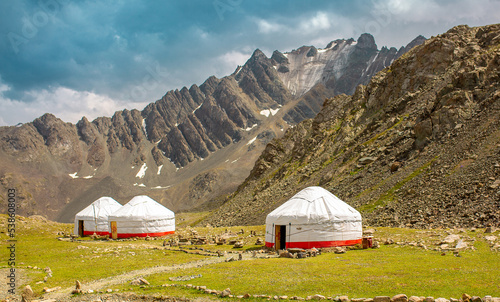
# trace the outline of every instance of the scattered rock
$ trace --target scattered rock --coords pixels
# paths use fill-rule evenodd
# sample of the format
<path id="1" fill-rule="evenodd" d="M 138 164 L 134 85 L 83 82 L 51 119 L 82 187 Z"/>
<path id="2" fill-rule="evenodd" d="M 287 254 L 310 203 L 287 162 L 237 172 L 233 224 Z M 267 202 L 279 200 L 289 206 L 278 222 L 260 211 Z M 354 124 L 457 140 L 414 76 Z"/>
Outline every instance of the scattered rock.
<path id="1" fill-rule="evenodd" d="M 58 287 L 50 288 L 45 287 L 43 288 L 43 292 L 48 293 L 56 291 L 62 288 L 59 285 Z"/>
<path id="2" fill-rule="evenodd" d="M 136 279 L 130 282 L 130 285 L 150 285 L 150 284 L 146 279 L 142 278 L 137 278 L 139 279 Z"/>
<path id="3" fill-rule="evenodd" d="M 372 302 L 390 302 L 391 300 L 392 299 L 388 296 L 377 296 L 373 298 L 374 301 Z"/>
<path id="4" fill-rule="evenodd" d="M 293 256 L 289 251 L 285 250 L 286 251 L 282 251 L 279 256 L 279 258 L 293 258 Z"/>
<path id="5" fill-rule="evenodd" d="M 326 299 L 325 296 L 319 295 L 320 294 L 316 294 L 312 296 L 312 299 L 315 300 L 322 300 Z"/>
<path id="6" fill-rule="evenodd" d="M 489 187 L 491 189 L 498 189 L 496 188 L 500 187 L 500 179 L 498 179 L 494 181 Z"/>
<path id="7" fill-rule="evenodd" d="M 350 301 L 348 297 L 349 296 L 340 296 L 339 298 L 338 296 L 338 301 L 341 302 L 348 302 Z"/>
<path id="8" fill-rule="evenodd" d="M 404 294 L 399 294 L 392 297 L 391 302 L 406 302 L 408 301 L 408 297 Z"/>
<path id="9" fill-rule="evenodd" d="M 410 296 L 408 299 L 409 302 L 423 302 L 424 298 L 422 297 L 414 296 Z"/>
<path id="10" fill-rule="evenodd" d="M 228 297 L 230 294 L 231 296 L 231 292 L 230 288 L 227 288 L 221 292 L 220 296 L 223 297 Z"/>
<path id="11" fill-rule="evenodd" d="M 375 233 L 375 229 L 366 229 L 368 230 L 364 230 L 363 233 L 364 235 L 371 236 Z"/>
<path id="12" fill-rule="evenodd" d="M 377 157 L 363 157 L 358 160 L 358 163 L 361 165 L 367 165 L 371 163 L 372 163 L 377 160 Z"/>
<path id="13" fill-rule="evenodd" d="M 443 239 L 441 243 L 444 244 L 450 244 L 455 242 L 459 240 L 460 240 L 460 236 L 455 234 L 450 234 L 452 235 L 449 235 Z"/>
<path id="14" fill-rule="evenodd" d="M 334 251 L 335 254 L 342 254 L 347 252 L 345 251 L 347 251 L 345 247 L 335 247 L 333 251 Z"/>
<path id="15" fill-rule="evenodd" d="M 485 238 L 485 240 L 492 242 L 496 241 L 498 238 L 496 236 L 492 235 L 488 236 L 483 237 Z"/>
<path id="16" fill-rule="evenodd" d="M 22 293 L 22 297 L 26 300 L 29 300 L 33 298 L 34 297 L 34 293 L 30 285 L 26 285 Z"/>
<path id="17" fill-rule="evenodd" d="M 399 162 L 393 162 L 390 167 L 391 172 L 395 172 L 401 167 L 401 163 Z"/>

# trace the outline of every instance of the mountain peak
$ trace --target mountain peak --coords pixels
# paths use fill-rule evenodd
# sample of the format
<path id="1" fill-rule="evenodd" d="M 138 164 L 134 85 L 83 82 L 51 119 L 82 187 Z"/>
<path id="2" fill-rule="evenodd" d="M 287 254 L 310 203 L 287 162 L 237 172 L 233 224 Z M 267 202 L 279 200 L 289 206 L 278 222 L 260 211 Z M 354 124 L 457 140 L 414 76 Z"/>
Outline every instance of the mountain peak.
<path id="1" fill-rule="evenodd" d="M 367 33 L 363 33 L 358 39 L 357 41 L 357 45 L 355 45 L 359 48 L 368 49 L 372 49 L 376 50 L 377 48 L 377 44 L 376 46 L 374 38 L 371 34 Z"/>
<path id="2" fill-rule="evenodd" d="M 268 59 L 268 58 L 260 49 L 256 49 L 252 55 L 250 59 L 250 60 L 255 59 L 253 60 L 262 59 Z"/>

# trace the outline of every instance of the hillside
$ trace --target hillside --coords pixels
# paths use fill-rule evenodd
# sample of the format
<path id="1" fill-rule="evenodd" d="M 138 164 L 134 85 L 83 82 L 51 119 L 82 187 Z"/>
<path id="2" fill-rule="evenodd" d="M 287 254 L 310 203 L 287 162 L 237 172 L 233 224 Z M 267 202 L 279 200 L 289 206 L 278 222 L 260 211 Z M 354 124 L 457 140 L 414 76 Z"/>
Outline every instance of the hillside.
<path id="1" fill-rule="evenodd" d="M 358 40 L 336 40 L 322 50 L 308 45 L 288 53 L 274 52 L 270 59 L 261 50 L 256 50 L 244 66 L 239 66 L 234 73 L 221 79 L 212 76 L 202 84 L 167 92 L 161 99 L 151 103 L 142 110 L 126 110 L 115 112 L 112 117 L 100 117 L 92 121 L 84 117 L 77 124 L 66 123 L 49 113 L 31 122 L 13 127 L 0 127 L 0 182 L 4 188 L 13 187 L 18 189 L 20 201 L 20 214 L 27 215 L 39 214 L 64 222 L 70 222 L 76 213 L 101 196 L 110 195 L 123 204 L 135 195 L 146 194 L 175 211 L 188 210 L 204 204 L 209 206 L 219 195 L 232 193 L 245 178 L 268 142 L 275 137 L 281 137 L 286 129 L 305 119 L 316 115 L 325 99 L 340 93 L 353 93 L 356 83 L 364 83 L 373 75 L 408 50 L 411 46 L 378 50 L 373 37 L 364 33 Z M 419 37 L 408 45 L 420 44 L 425 38 Z"/>
<path id="2" fill-rule="evenodd" d="M 267 214 L 301 189 L 313 185 L 321 185 L 362 212 L 365 222 L 371 225 L 388 226 L 409 226 L 418 228 L 467 226 L 476 227 L 491 225 L 500 227 L 500 24 L 481 27 L 458 26 L 416 47 L 379 73 L 365 86 L 360 85 L 352 96 L 341 95 L 326 101 L 322 109 L 314 119 L 304 121 L 267 145 L 248 177 L 214 214 L 201 223 L 215 225 L 242 225 L 263 224 Z"/>

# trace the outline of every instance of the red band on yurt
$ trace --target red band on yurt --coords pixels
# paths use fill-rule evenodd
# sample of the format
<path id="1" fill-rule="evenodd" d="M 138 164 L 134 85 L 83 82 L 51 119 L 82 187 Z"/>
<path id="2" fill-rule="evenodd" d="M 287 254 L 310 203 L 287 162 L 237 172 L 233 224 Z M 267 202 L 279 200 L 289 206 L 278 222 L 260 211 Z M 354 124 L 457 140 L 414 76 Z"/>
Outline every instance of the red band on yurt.
<path id="1" fill-rule="evenodd" d="M 356 240 L 352 240 L 330 241 L 322 241 L 300 242 L 287 242 L 286 244 L 286 248 L 293 248 L 310 249 L 314 247 L 315 248 L 333 247 L 340 246 L 349 246 L 353 245 L 360 244 L 362 243 L 362 239 L 358 239 Z M 266 242 L 265 245 L 267 247 L 272 248 L 274 247 L 274 243 L 270 242 Z"/>
<path id="2" fill-rule="evenodd" d="M 167 231 L 169 232 L 150 233 L 118 233 L 117 236 L 119 238 L 141 237 L 159 237 L 164 236 L 175 233 L 175 231 Z"/>

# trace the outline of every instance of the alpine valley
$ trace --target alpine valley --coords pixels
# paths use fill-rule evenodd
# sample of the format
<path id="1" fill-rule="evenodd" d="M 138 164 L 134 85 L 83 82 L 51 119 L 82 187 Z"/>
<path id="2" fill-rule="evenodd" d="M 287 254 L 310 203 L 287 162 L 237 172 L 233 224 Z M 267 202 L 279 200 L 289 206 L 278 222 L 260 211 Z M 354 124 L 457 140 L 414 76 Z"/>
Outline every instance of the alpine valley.
<path id="1" fill-rule="evenodd" d="M 354 182 L 350 190 L 336 193 L 359 205 L 372 199 L 379 186 L 367 177 L 361 178 L 371 169 L 383 164 L 384 172 L 390 161 L 379 156 L 380 152 L 400 161 L 415 157 L 414 153 L 393 154 L 389 151 L 381 151 L 372 144 L 361 145 L 361 139 L 380 133 L 373 141 L 395 139 L 395 133 L 404 132 L 394 144 L 412 145 L 408 140 L 417 141 L 420 149 L 441 132 L 425 124 L 437 109 L 426 103 L 427 115 L 417 117 L 403 113 L 407 101 L 417 100 L 428 81 L 437 81 L 441 71 L 450 68 L 454 60 L 435 50 L 446 61 L 435 63 L 417 60 L 418 68 L 429 72 L 416 72 L 402 63 L 418 55 L 422 49 L 403 60 L 395 61 L 426 40 L 421 35 L 401 49 L 383 47 L 379 50 L 371 34 L 363 34 L 357 39 L 331 41 L 324 49 L 306 45 L 287 53 L 275 51 L 270 58 L 257 49 L 244 66 L 238 66 L 234 73 L 221 79 L 211 76 L 203 84 L 168 92 L 160 99 L 141 110 L 126 110 L 115 112 L 112 117 L 100 117 L 92 121 L 84 117 L 75 124 L 64 122 L 49 112 L 29 123 L 0 128 L 0 183 L 3 188 L 16 188 L 18 197 L 18 215 L 38 214 L 62 222 L 70 222 L 76 213 L 101 196 L 111 196 L 123 204 L 136 195 L 148 195 L 174 211 L 213 209 L 225 202 L 222 210 L 237 202 L 252 182 L 269 188 L 268 182 L 289 174 L 303 174 L 292 183 L 276 198 L 269 194 L 265 209 L 284 199 L 284 194 L 320 180 L 311 173 L 318 170 L 313 161 L 323 160 L 319 165 L 332 176 L 320 181 L 334 188 L 343 182 Z M 477 102 L 471 95 L 465 96 L 446 86 L 446 95 L 455 106 Z M 356 168 L 356 162 L 361 154 L 378 158 L 375 163 Z M 451 127 L 457 132 L 467 128 L 458 128 L 466 117 L 454 118 Z M 263 220 L 255 215 L 255 219 L 232 220 L 227 223 L 251 223 Z M 422 126 L 410 134 L 409 122 L 415 120 Z M 395 95 L 390 97 L 394 83 L 405 81 Z M 367 186 L 376 186 L 356 199 L 354 190 L 365 192 Z M 336 172 L 333 168 L 344 159 L 349 165 L 344 165 Z M 372 87 L 383 84 L 386 88 L 375 93 Z M 227 201 L 226 196 L 233 193 L 244 180 L 244 185 Z M 475 44 L 470 51 L 482 50 L 486 46 Z M 479 66 L 485 70 L 480 76 L 486 76 L 489 64 Z M 381 70 L 385 70 L 369 84 L 370 79 Z M 253 187 L 259 192 L 267 192 L 264 187 Z M 399 173 L 409 171 L 406 163 Z M 329 146 L 342 138 L 341 145 Z M 381 96 L 386 97 L 387 105 L 382 104 Z M 488 55 L 493 56 L 499 51 L 494 49 Z M 6 204 L 6 199 L 1 195 L 0 202 Z M 305 148 L 297 154 L 299 144 Z M 398 150 L 387 145 L 386 150 Z M 249 202 L 257 198 L 246 196 Z M 391 82 L 385 78 L 392 74 Z"/>

